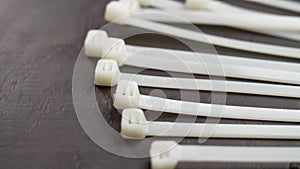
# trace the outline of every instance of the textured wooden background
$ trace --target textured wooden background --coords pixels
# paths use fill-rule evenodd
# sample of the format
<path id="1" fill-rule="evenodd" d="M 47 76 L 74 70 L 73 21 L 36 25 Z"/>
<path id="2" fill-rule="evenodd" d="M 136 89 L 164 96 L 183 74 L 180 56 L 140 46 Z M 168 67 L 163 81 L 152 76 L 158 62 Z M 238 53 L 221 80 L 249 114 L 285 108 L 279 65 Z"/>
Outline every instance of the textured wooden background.
<path id="1" fill-rule="evenodd" d="M 0 169 L 65 169 L 84 168 L 88 169 L 105 168 L 115 169 L 124 168 L 135 168 L 140 169 L 149 168 L 149 159 L 129 159 L 116 156 L 105 151 L 92 142 L 82 129 L 77 119 L 72 100 L 72 75 L 75 62 L 80 51 L 87 31 L 92 28 L 99 28 L 105 24 L 103 18 L 104 8 L 108 0 L 53 0 L 49 1 L 43 0 L 0 0 Z M 299 99 L 232 94 L 227 94 L 227 104 L 232 105 L 267 107 L 294 109 L 300 109 L 300 103 Z M 289 46 L 300 47 L 300 43 L 222 27 L 201 26 L 200 28 L 205 32 L 243 39 Z M 300 146 L 300 141 L 280 140 L 210 139 L 205 144 L 212 145 L 276 146 Z M 300 164 L 222 164 L 216 163 L 212 164 L 180 164 L 179 168 L 300 168 Z M 183 45 L 169 38 L 149 34 L 127 39 L 127 43 L 184 49 Z M 280 58 L 229 49 L 221 47 L 216 47 L 219 53 L 277 60 Z M 111 105 L 98 105 L 104 110 L 105 116 L 114 128 L 119 129 L 119 116 L 111 112 Z M 247 7 L 284 14 L 300 15 L 294 13 L 242 2 L 230 0 L 230 2 Z M 97 96 L 100 103 L 104 96 L 110 98 L 110 89 L 97 87 Z M 179 98 L 178 91 L 164 90 L 168 98 Z M 202 102 L 210 102 L 210 92 L 200 92 Z M 231 120 L 222 120 L 222 123 L 262 123 L 262 122 Z M 193 144 L 198 140 L 192 139 L 184 139 L 182 144 Z M 120 28 L 116 27 L 115 34 L 121 33 L 129 29 L 128 27 Z M 159 117 L 164 120 L 175 119 L 170 114 Z M 151 89 L 142 88 L 141 93 L 150 93 Z M 292 59 L 283 59 L 289 62 L 300 62 Z M 161 72 L 149 71 L 155 74 Z"/>

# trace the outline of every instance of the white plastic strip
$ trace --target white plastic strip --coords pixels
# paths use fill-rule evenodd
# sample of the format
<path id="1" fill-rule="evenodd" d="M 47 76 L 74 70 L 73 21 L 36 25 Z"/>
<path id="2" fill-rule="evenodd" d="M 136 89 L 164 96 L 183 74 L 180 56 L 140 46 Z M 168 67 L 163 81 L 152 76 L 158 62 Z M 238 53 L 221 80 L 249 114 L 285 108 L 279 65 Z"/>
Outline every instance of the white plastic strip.
<path id="1" fill-rule="evenodd" d="M 279 15 L 272 14 L 268 13 L 265 13 L 236 6 L 228 4 L 222 1 L 210 0 L 186 0 L 186 4 L 188 7 L 193 9 L 211 11 L 209 12 L 217 13 L 221 16 L 223 16 L 223 14 L 232 13 L 238 13 L 239 16 L 245 14 L 251 15 L 253 17 L 260 18 L 261 15 L 266 16 L 274 17 L 278 17 Z M 275 31 L 269 30 L 261 30 L 245 28 L 239 26 L 238 28 L 250 31 L 264 34 L 282 38 L 293 40 L 300 41 L 300 33 L 298 32 Z M 181 6 L 177 3 L 177 8 L 173 8 L 171 10 L 185 10 L 184 6 L 182 3 Z M 198 25 L 202 23 L 202 20 L 201 21 L 200 18 L 197 20 Z M 170 18 L 168 19 L 164 19 L 168 22 L 170 22 Z M 153 18 L 148 18 L 148 19 L 152 20 L 156 20 Z M 226 23 L 225 25 L 228 26 L 233 26 Z M 175 20 L 172 22 L 177 22 L 180 20 Z M 163 0 L 161 1 L 155 1 L 158 2 L 163 2 Z M 163 3 L 168 4 L 168 1 Z M 170 9 L 167 8 L 166 10 L 170 11 Z M 162 18 L 158 18 L 159 21 Z M 222 22 L 224 21 L 223 19 Z"/>
<path id="2" fill-rule="evenodd" d="M 250 10 L 245 9 L 235 6 L 232 5 L 222 1 L 214 0 L 210 0 L 209 3 L 208 2 L 204 8 L 205 10 L 213 12 L 238 12 L 243 14 L 250 11 Z M 202 1 L 200 0 L 194 0 L 197 1 Z"/>
<path id="3" fill-rule="evenodd" d="M 295 1 L 289 0 L 245 0 L 245 1 L 258 3 L 261 4 L 270 6 L 283 9 L 295 12 L 300 12 L 300 3 Z"/>
<path id="4" fill-rule="evenodd" d="M 232 5 L 222 1 L 211 0 L 206 6 L 206 9 L 212 12 L 218 13 L 221 15 L 223 15 L 219 13 L 230 13 L 228 12 L 242 14 L 261 15 L 270 16 L 273 16 L 271 17 L 278 16 L 278 15 L 267 13 L 265 13 L 253 10 L 240 7 Z M 300 32 L 295 32 L 277 31 L 273 31 L 267 30 L 269 31 L 259 30 L 251 30 L 243 28 L 246 30 L 252 31 L 255 32 L 282 38 L 284 38 L 292 40 L 300 41 Z M 258 16 L 257 16 L 258 18 L 260 17 Z"/>
<path id="5" fill-rule="evenodd" d="M 196 90 L 208 91 L 227 92 L 236 93 L 251 94 L 273 96 L 280 96 L 287 97 L 300 98 L 300 87 L 292 86 L 279 85 L 265 84 L 254 83 L 238 82 L 231 81 L 211 80 L 198 79 L 178 78 L 173 78 L 154 76 L 138 75 L 130 74 L 126 74 L 122 73 L 120 80 L 132 80 L 138 83 L 139 86 L 164 88 L 173 89 Z"/>
<path id="6" fill-rule="evenodd" d="M 289 40 L 300 41 L 300 31 L 296 32 L 283 32 L 263 31 L 264 30 L 257 31 L 249 30 L 251 31 L 264 34 L 273 36 L 287 39 Z"/>
<path id="7" fill-rule="evenodd" d="M 124 61 L 124 64 L 127 65 L 145 68 L 168 71 L 172 72 L 191 73 L 207 75 L 214 76 L 227 77 L 231 77 L 245 79 L 258 80 L 262 81 L 277 82 L 289 84 L 293 84 L 300 85 L 300 73 L 296 72 L 287 71 L 262 68 L 236 65 L 224 65 L 226 64 L 221 65 L 217 63 L 207 63 L 184 61 L 175 60 L 155 59 L 147 57 L 130 57 Z"/>
<path id="8" fill-rule="evenodd" d="M 115 60 L 109 60 L 103 59 L 98 61 L 95 72 L 95 84 L 102 86 L 113 86 L 117 85 L 120 80 L 135 81 L 139 86 L 164 88 L 173 89 L 196 90 L 208 91 L 227 92 L 237 93 L 252 94 L 260 95 L 277 96 L 291 97 L 296 98 L 300 98 L 300 87 L 294 86 L 279 85 L 269 84 L 253 83 L 241 82 L 230 81 L 214 80 L 198 79 L 190 78 L 177 78 L 156 76 L 152 76 L 136 74 L 125 73 L 121 73 L 117 64 Z"/>
<path id="9" fill-rule="evenodd" d="M 238 138 L 273 139 L 300 139 L 300 126 L 294 125 L 257 125 L 235 124 L 220 124 L 198 123 L 187 123 L 169 122 L 147 121 L 144 115 L 144 112 L 140 109 L 126 109 L 122 112 L 121 133 L 125 138 L 136 139 L 142 139 L 148 136 L 171 137 L 177 137 L 218 138 Z"/>
<path id="10" fill-rule="evenodd" d="M 235 13 L 221 13 L 223 14 L 218 13 L 202 11 L 191 11 L 185 10 L 169 11 L 165 12 L 160 10 L 150 9 L 140 10 L 140 13 L 145 13 L 162 14 L 160 15 L 138 15 L 137 17 L 144 19 L 161 22 L 173 22 L 177 23 L 180 22 L 184 23 L 183 20 L 180 20 L 174 17 L 170 17 L 170 14 L 180 18 L 192 23 L 199 24 L 228 26 L 246 29 L 250 30 L 287 31 L 300 31 L 300 18 L 291 16 L 277 16 L 258 14 L 255 15 L 251 14 L 242 14 L 238 15 Z"/>
<path id="11" fill-rule="evenodd" d="M 139 19 L 131 17 L 127 17 L 117 21 L 115 21 L 121 24 L 129 25 L 141 28 L 159 32 L 165 34 L 175 36 L 182 38 L 193 40 L 199 42 L 207 43 L 207 39 L 212 44 L 231 48 L 248 51 L 279 56 L 293 58 L 300 59 L 300 49 L 295 48 L 272 45 L 244 41 L 210 35 L 207 34 L 205 35 L 206 39 L 203 39 L 203 36 L 197 32 L 188 30 L 167 25 Z"/>
<path id="12" fill-rule="evenodd" d="M 150 6 L 158 8 L 165 10 L 172 10 L 185 9 L 185 7 L 180 2 L 172 0 L 159 0 L 161 1 L 153 0 L 139 0 L 140 4 L 144 6 Z"/>
<path id="13" fill-rule="evenodd" d="M 151 162 L 151 169 L 175 169 L 179 162 L 195 162 L 199 163 L 208 162 L 237 162 L 244 163 L 242 162 L 267 163 L 281 163 L 300 162 L 300 148 L 294 147 L 254 147 L 220 146 L 186 145 L 177 145 L 177 143 L 172 141 L 157 141 L 152 143 L 150 150 Z"/>
<path id="14" fill-rule="evenodd" d="M 208 2 L 203 3 L 202 0 L 186 0 L 186 6 L 192 9 L 196 9 L 198 8 L 193 8 L 196 6 L 202 6 L 202 7 L 197 9 L 203 9 L 210 11 L 214 11 L 216 12 L 221 10 L 225 11 L 240 12 L 251 12 L 262 13 L 264 12 L 256 11 L 248 9 L 240 10 L 244 8 L 242 8 L 228 4 L 228 3 L 218 0 L 208 0 Z M 300 12 L 300 3 L 292 0 L 275 0 L 277 1 L 271 0 L 243 0 L 245 1 L 257 3 L 275 7 L 292 11 L 296 12 Z M 190 6 L 188 5 L 192 3 L 187 1 L 193 1 L 194 6 Z M 268 13 L 270 14 L 268 15 L 276 15 L 274 14 Z M 181 8 L 177 8 L 178 10 Z"/>
<path id="15" fill-rule="evenodd" d="M 114 96 L 114 107 L 118 109 L 137 108 L 150 110 L 162 112 L 166 112 L 178 114 L 197 116 L 205 116 L 210 117 L 242 119 L 255 120 L 275 121 L 292 122 L 300 122 L 300 110 L 278 109 L 269 108 L 247 107 L 236 106 L 220 105 L 181 101 L 154 97 L 140 94 L 137 83 L 132 81 L 119 81 L 116 92 Z M 216 110 L 221 112 L 212 112 Z"/>
<path id="16" fill-rule="evenodd" d="M 146 6 L 146 7 L 150 6 L 161 9 L 166 10 L 187 10 L 191 9 L 198 10 L 203 10 L 214 11 L 220 8 L 228 10 L 233 10 L 237 11 L 236 8 L 235 8 L 230 5 L 226 5 L 228 4 L 224 3 L 214 0 L 186 0 L 185 5 L 181 2 L 174 0 L 159 0 L 161 1 L 153 0 L 138 0 L 140 5 L 142 6 Z M 128 0 L 118 0 L 121 1 L 123 3 L 129 3 L 130 1 L 132 2 L 134 1 Z"/>
<path id="17" fill-rule="evenodd" d="M 272 61 L 264 60 L 260 59 L 246 58 L 231 56 L 216 54 L 201 53 L 189 51 L 185 51 L 170 49 L 166 49 L 149 47 L 129 45 L 126 45 L 127 49 L 127 51 L 132 54 L 130 55 L 132 56 L 136 55 L 140 53 L 143 57 L 144 56 L 155 58 L 159 58 L 174 59 L 185 61 L 191 61 L 207 63 L 214 63 L 219 62 L 220 64 L 231 65 L 240 65 L 244 66 L 264 68 L 273 69 L 277 69 L 291 71 L 300 72 L 300 64 L 276 61 Z M 167 54 L 172 56 L 168 57 Z M 166 54 L 166 55 L 162 55 L 162 54 Z"/>
<path id="18" fill-rule="evenodd" d="M 260 25 L 255 25 L 253 20 L 249 22 L 249 17 L 247 16 L 238 15 L 234 13 L 229 15 L 224 13 L 197 12 L 191 13 L 190 11 L 186 12 L 187 11 L 181 12 L 176 11 L 172 12 L 167 12 L 177 16 L 189 22 L 196 24 L 208 25 L 227 26 L 241 29 L 273 36 L 284 38 L 292 40 L 300 41 L 300 27 L 292 31 L 290 30 L 287 31 L 283 30 L 278 30 L 282 28 L 277 26 L 283 21 L 278 20 L 278 25 L 272 25 L 267 22 L 264 22 L 266 25 L 258 23 Z M 141 15 L 139 18 L 148 20 L 152 21 L 168 23 L 185 23 L 181 20 L 170 17 L 166 15 L 162 16 Z M 248 14 L 253 18 L 263 18 L 263 16 L 256 16 L 252 14 Z M 155 10 L 146 10 L 143 12 L 154 13 Z M 299 17 L 296 21 L 300 23 L 300 19 Z M 237 18 L 231 17 L 233 16 L 240 16 Z M 269 21 L 271 20 L 266 18 L 265 20 Z M 229 19 L 223 19 L 223 17 L 227 18 Z M 157 14 L 160 11 L 156 11 Z M 295 22 L 294 20 L 290 22 Z"/>

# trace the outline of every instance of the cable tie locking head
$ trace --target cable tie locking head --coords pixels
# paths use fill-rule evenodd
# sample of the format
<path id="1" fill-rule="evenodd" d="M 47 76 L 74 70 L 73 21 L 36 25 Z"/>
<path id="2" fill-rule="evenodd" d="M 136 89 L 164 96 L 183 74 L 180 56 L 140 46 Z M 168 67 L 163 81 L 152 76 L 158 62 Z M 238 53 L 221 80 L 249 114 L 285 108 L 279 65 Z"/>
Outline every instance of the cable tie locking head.
<path id="1" fill-rule="evenodd" d="M 124 40 L 123 39 L 115 38 L 108 38 L 107 34 L 105 31 L 101 30 L 90 30 L 87 35 L 85 42 L 85 54 L 88 56 L 101 58 L 108 59 L 112 59 L 116 61 L 117 61 L 118 65 L 121 67 L 128 56 L 126 45 Z"/>
<path id="2" fill-rule="evenodd" d="M 133 81 L 119 81 L 116 91 L 116 92 L 114 95 L 114 107 L 118 109 L 134 108 L 138 108 L 139 107 L 140 95 L 139 89 L 137 83 Z"/>
<path id="3" fill-rule="evenodd" d="M 143 139 L 147 136 L 147 132 L 148 128 L 146 119 L 142 110 L 138 109 L 126 109 L 124 110 L 123 110 L 122 114 L 121 131 L 122 137 L 129 139 Z"/>
<path id="4" fill-rule="evenodd" d="M 87 35 L 86 39 L 85 40 L 85 54 L 88 56 L 97 57 L 101 57 L 103 53 L 103 48 L 104 44 L 108 41 L 108 36 L 106 32 L 105 31 L 97 30 L 90 30 Z"/>
<path id="5" fill-rule="evenodd" d="M 186 6 L 191 9 L 200 10 L 206 7 L 207 5 L 211 0 L 186 0 L 185 3 Z"/>
<path id="6" fill-rule="evenodd" d="M 117 85 L 121 74 L 118 66 L 116 61 L 114 60 L 112 60 L 102 59 L 98 61 L 95 71 L 95 83 L 96 85 L 105 86 L 113 86 Z"/>
<path id="7" fill-rule="evenodd" d="M 113 21 L 121 18 L 124 17 L 130 16 L 135 13 L 139 11 L 141 7 L 140 8 L 140 4 L 138 0 L 122 0 L 118 1 L 113 1 L 109 3 L 106 7 L 105 18 L 108 21 Z"/>
<path id="8" fill-rule="evenodd" d="M 181 154 L 181 148 L 176 142 L 172 141 L 161 141 L 159 142 L 153 142 L 150 149 L 151 162 L 152 166 L 153 169 L 174 169 L 176 166 L 180 158 Z"/>
<path id="9" fill-rule="evenodd" d="M 124 62 L 128 56 L 126 45 L 124 40 L 123 39 L 115 38 L 109 38 L 104 46 L 104 48 L 102 58 L 107 59 L 111 59 L 115 60 L 118 64 L 120 66 L 122 66 Z"/>

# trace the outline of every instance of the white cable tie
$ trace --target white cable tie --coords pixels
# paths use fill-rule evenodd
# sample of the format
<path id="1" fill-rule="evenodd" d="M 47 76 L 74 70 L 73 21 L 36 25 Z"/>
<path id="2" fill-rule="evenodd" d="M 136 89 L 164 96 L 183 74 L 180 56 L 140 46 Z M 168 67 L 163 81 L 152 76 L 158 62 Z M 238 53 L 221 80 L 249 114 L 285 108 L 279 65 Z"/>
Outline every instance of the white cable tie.
<path id="1" fill-rule="evenodd" d="M 171 141 L 156 141 L 152 143 L 150 150 L 151 164 L 151 169 L 175 169 L 179 162 L 194 162 L 198 163 L 213 162 L 236 162 L 243 163 L 247 162 L 264 163 L 285 163 L 300 162 L 300 148 L 294 147 L 249 147 L 227 146 L 214 146 L 192 145 L 179 145 L 175 142 Z"/>
<path id="2" fill-rule="evenodd" d="M 276 37 L 287 39 L 289 40 L 300 41 L 300 31 L 296 32 L 277 32 L 273 31 L 275 32 L 269 31 L 252 31 L 255 32 L 260 33 Z"/>
<path id="3" fill-rule="evenodd" d="M 161 33 L 179 37 L 182 38 L 188 39 L 199 42 L 206 43 L 210 42 L 211 44 L 236 49 L 253 52 L 272 55 L 291 58 L 300 59 L 300 49 L 292 47 L 288 47 L 275 45 L 266 44 L 233 39 L 206 34 L 204 40 L 202 35 L 197 32 L 171 26 L 163 24 L 139 19 L 130 17 L 128 18 L 124 18 L 122 23 L 125 24 L 141 28 L 159 32 Z"/>
<path id="4" fill-rule="evenodd" d="M 222 1 L 210 0 L 207 3 L 203 4 L 202 0 L 187 0 L 186 2 L 186 6 L 191 7 L 188 1 L 194 1 L 195 4 L 200 3 L 197 5 L 193 5 L 196 6 L 202 6 L 202 7 L 198 9 L 205 10 L 212 12 L 220 14 L 218 15 L 223 15 L 223 13 L 238 13 L 239 15 L 244 14 L 248 14 L 260 18 L 261 15 L 275 17 L 273 16 L 278 17 L 279 15 L 267 13 L 262 12 L 244 8 L 233 5 L 227 3 Z M 245 28 L 239 28 L 241 29 L 264 34 L 282 38 L 293 40 L 300 41 L 300 32 L 292 32 L 282 31 L 262 30 L 258 30 L 252 29 L 252 30 Z M 179 7 L 178 10 L 180 10 Z M 190 8 L 193 9 L 195 8 Z"/>
<path id="5" fill-rule="evenodd" d="M 158 0 L 160 1 L 156 0 L 139 0 L 140 5 L 148 7 L 149 6 L 155 7 L 160 9 L 167 10 L 172 10 L 185 9 L 185 5 L 184 7 L 181 2 L 176 1 L 172 0 Z"/>
<path id="6" fill-rule="evenodd" d="M 245 58 L 230 56 L 214 54 L 201 53 L 189 51 L 185 51 L 170 49 L 165 49 L 149 47 L 145 47 L 129 45 L 125 45 L 124 40 L 115 38 L 108 38 L 107 33 L 102 30 L 90 30 L 87 35 L 85 42 L 85 54 L 88 56 L 109 59 L 113 59 L 117 61 L 120 66 L 123 65 L 125 60 L 129 57 L 145 57 L 155 59 L 161 59 L 172 60 L 176 57 L 177 60 L 198 62 L 201 61 L 204 63 L 214 63 L 218 60 L 221 64 L 230 65 L 240 65 L 244 66 L 264 68 L 273 69 L 277 69 L 289 71 L 300 72 L 300 65 L 295 63 L 291 63 L 278 61 L 270 61 L 266 60 L 249 58 Z M 165 53 L 173 56 L 161 55 Z"/>
<path id="7" fill-rule="evenodd" d="M 236 10 L 236 12 L 241 12 L 235 9 L 238 9 L 236 8 L 235 8 L 231 5 L 227 5 L 221 1 L 211 0 L 186 0 L 185 3 L 186 6 L 191 9 L 197 10 L 201 9 L 200 10 L 204 9 L 211 10 L 216 11 L 214 10 L 219 10 L 220 8 L 231 11 Z M 252 2 L 269 6 L 283 9 L 295 12 L 300 12 L 300 3 L 295 1 L 289 0 L 275 0 L 277 1 L 271 0 L 243 0 L 245 1 Z"/>
<path id="8" fill-rule="evenodd" d="M 133 139 L 143 139 L 148 136 L 169 137 L 186 137 L 209 138 L 235 138 L 268 139 L 300 139 L 300 126 L 294 125 L 274 125 L 232 124 L 222 124 L 200 123 L 187 123 L 171 122 L 149 121 L 146 120 L 144 113 L 141 109 L 125 109 L 122 113 L 121 130 L 121 134 L 124 138 Z"/>
<path id="9" fill-rule="evenodd" d="M 292 0 L 275 0 L 277 1 L 271 0 L 245 0 L 245 1 L 258 3 L 260 4 L 267 5 L 269 6 L 278 8 L 291 11 L 300 13 L 300 3 Z"/>
<path id="10" fill-rule="evenodd" d="M 160 58 L 173 59 L 175 58 L 179 60 L 186 61 L 193 61 L 197 62 L 201 61 L 204 63 L 209 63 L 220 62 L 221 64 L 230 65 L 240 65 L 244 66 L 264 68 L 273 69 L 277 69 L 289 71 L 300 72 L 300 64 L 278 61 L 274 61 L 258 59 L 250 58 L 246 58 L 231 56 L 217 54 L 199 53 L 200 52 L 185 51 L 173 49 L 166 49 L 142 46 L 126 45 L 127 49 L 128 52 L 131 53 L 131 57 L 135 55 L 141 54 L 142 56 L 146 56 L 154 58 Z M 173 56 L 161 55 L 164 53 L 171 55 Z"/>
<path id="11" fill-rule="evenodd" d="M 145 19 L 153 21 L 169 23 L 185 23 L 184 21 L 173 17 L 173 18 L 168 15 L 173 15 L 195 24 L 213 25 L 234 27 L 249 30 L 253 30 L 260 31 L 258 30 L 267 31 L 286 31 L 293 32 L 300 31 L 300 18 L 292 16 L 281 16 L 273 15 L 275 16 L 259 14 L 254 15 L 245 13 L 238 15 L 235 13 L 223 13 L 221 14 L 216 12 L 202 11 L 176 10 L 178 11 L 164 11 L 153 9 L 145 9 L 140 11 L 142 13 L 161 13 L 161 15 L 141 15 L 136 17 L 141 19 Z"/>
<path id="12" fill-rule="evenodd" d="M 202 0 L 186 0 L 184 5 L 190 9 L 199 10 L 203 10 L 213 12 L 238 12 L 243 14 L 250 10 L 240 10 L 244 8 L 239 8 L 235 6 L 229 4 L 225 2 L 216 0 L 208 0 L 208 2 L 204 3 L 202 3 Z M 201 6 L 201 8 L 194 8 L 194 7 L 189 5 L 190 2 L 188 1 L 193 1 L 194 4 L 198 4 L 194 6 Z"/>
<path id="13" fill-rule="evenodd" d="M 116 91 L 114 95 L 114 107 L 118 109 L 137 108 L 156 111 L 163 112 L 186 115 L 199 116 L 213 117 L 222 118 L 245 119 L 252 120 L 273 121 L 292 122 L 300 122 L 300 110 L 284 109 L 264 108 L 235 106 L 223 105 L 200 103 L 167 99 L 145 95 L 140 94 L 138 86 L 136 82 L 132 81 L 119 81 Z M 216 109 L 219 112 L 212 111 Z"/>
<path id="14" fill-rule="evenodd" d="M 199 42 L 208 43 L 207 40 L 212 44 L 226 47 L 255 52 L 273 55 L 300 59 L 300 49 L 295 48 L 291 47 L 287 47 L 258 43 L 250 42 L 239 40 L 221 37 L 213 35 L 209 35 L 207 34 L 203 40 L 203 36 L 197 32 L 189 30 L 163 24 L 140 19 L 136 18 L 130 16 L 139 12 L 140 9 L 135 8 L 135 5 L 120 3 L 122 2 L 113 1 L 106 6 L 106 12 L 105 16 L 106 20 L 110 21 L 114 21 L 120 24 L 129 25 L 141 28 L 159 32 L 170 35 L 192 40 Z"/>
<path id="15" fill-rule="evenodd" d="M 300 98 L 300 87 L 295 86 L 291 86 L 270 84 L 257 83 L 241 82 L 233 81 L 211 80 L 202 79 L 184 78 L 177 78 L 157 76 L 142 75 L 138 74 L 125 73 L 121 73 L 117 64 L 114 60 L 102 59 L 98 61 L 95 71 L 95 84 L 101 86 L 113 86 L 117 85 L 119 81 L 123 80 L 130 81 L 135 81 L 139 86 L 150 87 L 165 88 L 172 89 L 195 90 L 209 91 L 224 92 L 239 93 L 248 94 L 265 95 L 272 96 L 279 96 L 296 98 Z"/>
<path id="16" fill-rule="evenodd" d="M 300 72 L 294 72 L 282 70 L 269 69 L 265 68 L 253 67 L 237 65 L 229 65 L 214 63 L 207 63 L 184 61 L 176 60 L 156 59 L 149 58 L 143 57 L 129 57 L 124 63 L 124 65 L 134 66 L 138 67 L 145 68 L 175 72 L 200 74 L 204 75 L 224 77 L 232 77 L 236 78 L 256 80 L 272 82 L 277 82 L 281 83 L 290 84 L 300 85 Z"/>

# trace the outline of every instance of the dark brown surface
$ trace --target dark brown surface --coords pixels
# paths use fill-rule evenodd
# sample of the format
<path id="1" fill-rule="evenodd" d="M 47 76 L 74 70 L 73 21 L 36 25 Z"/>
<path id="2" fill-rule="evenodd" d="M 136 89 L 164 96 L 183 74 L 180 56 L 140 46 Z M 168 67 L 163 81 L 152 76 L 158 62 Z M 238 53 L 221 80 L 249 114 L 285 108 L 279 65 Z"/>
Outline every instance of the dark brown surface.
<path id="1" fill-rule="evenodd" d="M 40 169 L 109 168 L 113 169 L 126 168 L 149 168 L 149 159 L 130 159 L 118 157 L 103 150 L 91 141 L 81 128 L 74 111 L 72 100 L 72 75 L 75 62 L 84 40 L 87 31 L 92 28 L 99 28 L 105 24 L 103 18 L 104 6 L 108 0 L 53 0 L 49 1 L 43 0 L 0 0 L 0 169 Z M 228 94 L 227 104 L 279 108 L 300 109 L 300 101 L 296 99 L 252 96 L 232 94 Z M 245 39 L 299 47 L 299 43 L 249 33 L 226 28 L 207 27 L 200 27 L 207 32 Z M 300 146 L 300 141 L 251 140 L 211 139 L 204 144 L 213 145 L 236 145 L 259 146 Z M 131 38 L 127 41 L 134 44 L 145 44 L 153 46 L 163 46 L 173 48 L 182 48 L 182 44 L 151 35 L 140 37 Z M 212 168 L 216 167 L 225 168 L 271 168 L 300 168 L 297 164 L 268 165 L 252 164 L 237 165 L 233 164 L 203 164 L 201 168 Z M 278 58 L 217 47 L 219 53 L 232 54 L 238 54 L 242 56 L 274 59 Z M 231 1 L 256 8 L 286 14 L 293 14 L 282 11 L 250 4 L 244 4 L 231 0 Z M 210 102 L 210 93 L 201 91 L 201 101 Z M 171 98 L 178 98 L 178 92 L 165 90 L 167 96 Z M 223 123 L 246 123 L 246 121 L 224 120 Z M 108 119 L 115 119 L 113 113 L 104 111 Z M 195 139 L 185 139 L 183 143 L 195 143 Z M 190 168 L 191 165 L 182 164 L 178 168 Z M 118 28 L 116 33 L 122 33 L 121 30 L 128 30 L 127 26 L 125 29 Z M 162 119 L 172 119 L 172 116 L 165 115 Z M 150 89 L 142 89 L 142 93 L 149 93 Z M 112 105 L 100 105 L 103 110 Z M 118 128 L 119 123 L 114 121 L 113 127 Z M 158 42 L 167 41 L 163 43 L 157 43 L 157 37 L 162 39 Z M 110 92 L 110 90 L 98 88 L 104 92 Z M 300 62 L 290 59 L 285 59 L 287 61 Z M 193 167 L 200 168 L 198 164 Z M 98 99 L 102 99 L 100 93 Z"/>

